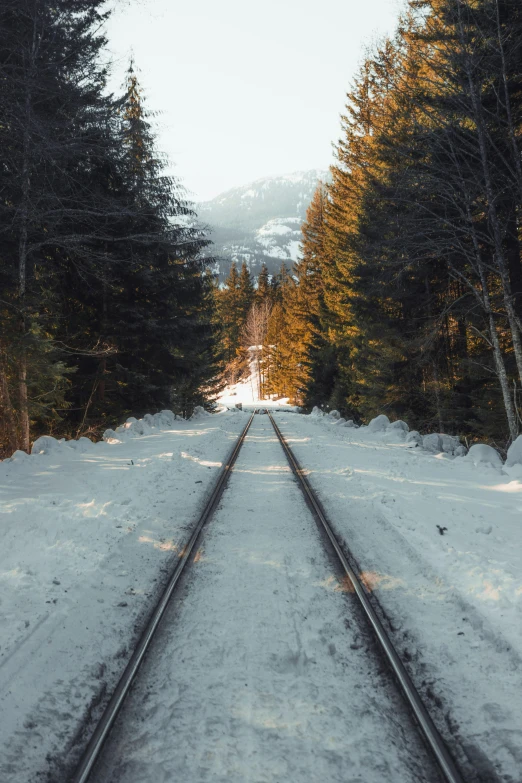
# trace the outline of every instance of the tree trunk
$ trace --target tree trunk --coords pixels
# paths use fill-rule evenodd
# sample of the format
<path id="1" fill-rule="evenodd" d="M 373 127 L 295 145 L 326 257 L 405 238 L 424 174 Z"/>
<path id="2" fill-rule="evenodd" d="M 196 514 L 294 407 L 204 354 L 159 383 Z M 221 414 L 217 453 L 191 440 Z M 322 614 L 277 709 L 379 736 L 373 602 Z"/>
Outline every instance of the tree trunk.
<path id="1" fill-rule="evenodd" d="M 97 395 L 100 402 L 105 402 L 105 394 L 106 384 L 105 380 L 106 366 L 106 359 L 104 358 L 100 360 L 98 368 L 99 380 L 97 385 L 98 393 Z"/>
<path id="2" fill-rule="evenodd" d="M 517 417 L 512 397 L 496 324 L 490 298 L 486 269 L 482 259 L 480 244 L 475 229 L 469 205 L 466 203 L 466 210 L 474 251 L 476 267 L 481 288 L 480 295 L 475 287 L 468 283 L 474 295 L 478 300 L 486 315 L 490 337 L 490 345 L 492 349 L 496 373 L 501 389 L 511 439 L 514 440 L 518 434 L 518 428 Z"/>
<path id="3" fill-rule="evenodd" d="M 437 365 L 434 359 L 432 363 L 434 386 L 434 390 L 436 406 L 438 425 L 438 429 L 439 433 L 444 433 L 444 424 L 442 414 L 441 402 L 440 397 L 440 388 L 439 381 Z"/>
<path id="4" fill-rule="evenodd" d="M 506 256 L 508 262 L 510 285 L 513 296 L 514 307 L 519 324 L 519 326 L 522 319 L 522 274 L 521 251 L 520 243 L 518 237 L 518 225 L 516 209 L 512 207 L 510 211 L 506 234 Z"/>
<path id="5" fill-rule="evenodd" d="M 31 82 L 29 82 L 25 99 L 25 122 L 21 186 L 22 195 L 21 206 L 21 220 L 18 258 L 19 262 L 19 297 L 21 318 L 20 322 L 21 342 L 21 352 L 18 369 L 20 433 L 20 448 L 28 453 L 30 449 L 30 423 L 28 405 L 27 372 L 27 355 L 24 341 L 26 329 L 25 309 L 26 305 L 28 247 L 29 204 L 31 184 L 30 159 L 30 130 L 32 99 L 32 91 Z M 35 39 L 33 36 L 33 47 L 31 52 L 32 64 L 30 79 L 34 76 Z"/>
<path id="6" fill-rule="evenodd" d="M 510 433 L 511 440 L 514 441 L 518 435 L 518 430 L 517 419 L 512 398 L 510 392 L 509 383 L 503 358 L 494 317 L 490 307 L 489 306 L 488 313 L 489 329 L 492 345 L 497 376 L 500 384 Z M 486 296 L 489 301 L 489 296 L 486 292 Z"/>
<path id="7" fill-rule="evenodd" d="M 504 45 L 502 39 L 502 30 L 500 18 L 499 0 L 496 0 L 495 7 L 496 13 L 497 35 L 498 44 L 502 67 L 502 80 L 504 91 L 505 109 L 506 113 L 507 125 L 512 152 L 518 189 L 520 198 L 522 198 L 522 163 L 517 141 L 517 134 L 514 121 L 509 91 L 508 74 Z"/>
<path id="8" fill-rule="evenodd" d="M 27 374 L 27 356 L 24 341 L 26 328 L 25 317 L 25 302 L 27 271 L 27 242 L 28 232 L 27 228 L 28 216 L 28 210 L 27 201 L 29 193 L 29 178 L 27 161 L 24 161 L 23 186 L 24 204 L 22 210 L 22 222 L 19 249 L 19 298 L 22 317 L 20 322 L 21 342 L 21 354 L 19 360 L 18 374 L 19 388 L 19 407 L 21 438 L 20 448 L 29 453 L 30 437 L 30 425 L 28 405 Z"/>
<path id="9" fill-rule="evenodd" d="M 102 308 L 101 327 L 100 332 L 103 338 L 105 339 L 107 335 L 108 295 L 107 290 L 107 282 L 105 274 L 103 270 L 102 289 Z M 98 374 L 100 379 L 98 383 L 98 398 L 100 402 L 105 402 L 107 362 L 106 357 L 104 357 L 99 361 Z"/>
<path id="10" fill-rule="evenodd" d="M 28 408 L 27 373 L 27 361 L 25 349 L 23 349 L 19 362 L 18 374 L 19 384 L 19 406 L 20 428 L 20 448 L 28 453 L 30 452 L 30 424 Z"/>
<path id="11" fill-rule="evenodd" d="M 494 256 L 500 275 L 506 312 L 510 329 L 519 379 L 522 384 L 522 342 L 519 324 L 514 306 L 508 267 L 503 246 L 501 229 L 491 177 L 490 164 L 486 140 L 486 132 L 481 102 L 470 64 L 469 59 L 466 63 L 466 71 L 477 131 L 481 161 L 486 191 L 488 219 L 492 230 L 495 251 Z"/>
<path id="12" fill-rule="evenodd" d="M 488 288 L 486 271 L 483 264 L 477 238 L 473 231 L 473 238 L 477 259 L 477 263 L 482 289 L 482 298 L 483 304 L 487 317 L 496 372 L 501 389 L 511 439 L 515 440 L 518 434 L 518 426 L 516 413 L 510 390 L 508 379 L 493 312 Z"/>
<path id="13" fill-rule="evenodd" d="M 7 379 L 7 375 L 4 364 L 0 363 L 0 409 L 7 438 L 8 447 L 12 454 L 17 449 L 18 445 L 16 422 L 13 408 L 11 402 L 9 389 Z"/>

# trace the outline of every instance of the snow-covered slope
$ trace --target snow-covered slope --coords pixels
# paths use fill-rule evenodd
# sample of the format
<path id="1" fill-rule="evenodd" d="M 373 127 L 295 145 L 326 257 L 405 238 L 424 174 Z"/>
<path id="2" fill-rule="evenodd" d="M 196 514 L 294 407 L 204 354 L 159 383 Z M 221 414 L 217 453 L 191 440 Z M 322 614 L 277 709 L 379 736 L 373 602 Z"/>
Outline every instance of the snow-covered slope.
<path id="1" fill-rule="evenodd" d="M 281 398 L 275 399 L 274 395 L 268 398 L 259 396 L 260 385 L 258 372 L 256 367 L 256 363 L 253 359 L 250 363 L 250 372 L 248 376 L 240 380 L 236 383 L 227 385 L 220 394 L 217 401 L 220 405 L 230 409 L 240 404 L 246 410 L 274 408 L 296 411 L 299 411 L 298 407 L 290 405 L 288 398 Z"/>
<path id="2" fill-rule="evenodd" d="M 213 251 L 219 258 L 216 269 L 222 280 L 227 276 L 232 261 L 239 263 L 246 261 L 253 274 L 258 274 L 262 264 L 266 264 L 271 274 L 277 273 L 283 261 L 289 269 L 297 259 L 301 234 L 300 228 L 318 182 L 328 178 L 328 172 L 315 169 L 271 178 L 265 178 L 238 188 L 234 188 L 210 201 L 198 205 L 199 218 L 212 228 Z"/>

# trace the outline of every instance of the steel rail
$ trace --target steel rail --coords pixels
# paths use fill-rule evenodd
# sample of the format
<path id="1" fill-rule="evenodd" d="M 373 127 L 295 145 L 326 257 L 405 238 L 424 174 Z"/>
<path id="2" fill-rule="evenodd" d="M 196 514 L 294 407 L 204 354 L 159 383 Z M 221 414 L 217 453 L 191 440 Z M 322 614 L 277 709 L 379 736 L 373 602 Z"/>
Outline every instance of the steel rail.
<path id="1" fill-rule="evenodd" d="M 279 440 L 285 452 L 287 459 L 316 518 L 322 525 L 351 583 L 369 622 L 400 686 L 402 692 L 410 706 L 417 722 L 438 764 L 448 783 L 465 783 L 440 734 L 426 708 L 405 667 L 368 598 L 362 583 L 352 568 L 332 529 L 324 510 L 303 471 L 276 423 L 271 413 L 267 410 L 268 415 Z"/>
<path id="2" fill-rule="evenodd" d="M 230 453 L 220 473 L 210 498 L 196 524 L 164 591 L 156 605 L 124 671 L 95 729 L 71 779 L 71 783 L 87 783 L 91 773 L 120 710 L 164 614 L 172 594 L 203 528 L 216 506 L 224 490 L 227 480 L 241 448 L 254 417 L 253 412 Z"/>

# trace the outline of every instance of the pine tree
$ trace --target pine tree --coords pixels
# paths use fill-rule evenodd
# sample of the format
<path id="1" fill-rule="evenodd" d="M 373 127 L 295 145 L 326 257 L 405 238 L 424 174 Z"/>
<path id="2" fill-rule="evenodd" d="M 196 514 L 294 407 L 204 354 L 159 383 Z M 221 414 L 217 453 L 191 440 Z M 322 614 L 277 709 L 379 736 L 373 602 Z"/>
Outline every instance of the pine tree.
<path id="1" fill-rule="evenodd" d="M 247 265 L 243 263 L 240 274 L 238 274 L 235 262 L 233 262 L 223 288 L 215 290 L 215 303 L 217 320 L 220 325 L 221 345 L 225 363 L 225 374 L 230 384 L 236 383 L 248 370 L 248 354 L 243 343 L 243 335 L 246 323 L 254 297 L 254 288 Z"/>
<path id="2" fill-rule="evenodd" d="M 292 323 L 296 366 L 296 387 L 292 394 L 307 410 L 316 405 L 325 404 L 329 405 L 333 400 L 335 392 L 336 370 L 332 347 L 328 337 L 327 314 L 324 299 L 323 268 L 327 262 L 325 247 L 326 209 L 327 194 L 323 184 L 319 183 L 307 212 L 306 220 L 302 227 L 301 259 L 295 264 L 296 290 L 292 298 L 289 315 Z"/>
<path id="3" fill-rule="evenodd" d="M 203 253 L 208 241 L 195 225 L 195 215 L 177 183 L 164 175 L 164 162 L 156 150 L 134 70 L 130 68 L 124 97 L 117 101 L 106 95 L 106 69 L 98 63 L 105 40 L 98 30 L 108 15 L 101 0 L 53 3 L 23 1 L 4 4 L 0 10 L 2 37 L 0 44 L 0 110 L 4 120 L 0 127 L 0 235 L 2 239 L 0 278 L 2 285 L 0 356 L 0 423 L 5 444 L 30 448 L 30 422 L 47 432 L 51 426 L 78 434 L 92 425 L 99 428 L 107 418 L 176 404 L 185 413 L 212 393 L 219 362 L 216 355 L 213 319 Z"/>
<path id="4" fill-rule="evenodd" d="M 521 68 L 520 7 L 511 0 L 484 0 L 476 4 L 460 0 L 412 0 L 394 39 L 386 42 L 367 58 L 348 96 L 347 109 L 325 204 L 319 270 L 308 272 L 307 252 L 296 268 L 296 287 L 286 298 L 284 333 L 300 355 L 293 389 L 303 397 L 317 385 L 317 399 L 365 418 L 384 411 L 408 420 L 412 426 L 478 435 L 497 433 L 507 421 L 506 439 L 519 431 L 510 386 L 520 380 L 522 260 L 518 224 L 521 205 Z M 313 330 L 315 290 L 312 282 L 321 280 L 322 315 Z"/>
<path id="5" fill-rule="evenodd" d="M 221 342 L 225 363 L 229 364 L 235 359 L 240 337 L 241 323 L 238 315 L 237 306 L 239 279 L 235 262 L 233 262 L 230 267 L 229 274 L 224 284 L 223 288 L 215 288 L 214 293 L 216 304 L 216 318 L 221 330 Z"/>
<path id="6" fill-rule="evenodd" d="M 277 278 L 276 295 L 270 313 L 267 326 L 265 361 L 267 379 L 265 386 L 265 394 L 274 395 L 278 397 L 288 397 L 294 400 L 296 385 L 296 365 L 293 341 L 293 334 L 291 328 L 290 309 L 295 287 L 294 280 L 283 262 Z"/>
<path id="7" fill-rule="evenodd" d="M 3 120 L 0 129 L 1 185 L 0 212 L 0 233 L 3 248 L 1 262 L 4 269 L 3 351 L 2 388 L 10 393 L 11 410 L 6 413 L 12 433 L 13 409 L 16 415 L 18 445 L 27 451 L 30 447 L 30 419 L 41 417 L 56 418 L 55 408 L 64 407 L 63 393 L 69 381 L 54 338 L 59 306 L 57 295 L 65 265 L 73 263 L 88 265 L 92 260 L 88 237 L 95 233 L 101 206 L 92 190 L 86 187 L 88 177 L 84 164 L 89 157 L 91 161 L 100 153 L 98 143 L 105 130 L 109 101 L 102 96 L 106 72 L 97 64 L 97 56 L 105 42 L 98 31 L 107 15 L 102 0 L 82 0 L 75 4 L 62 0 L 53 3 L 21 1 L 3 3 L 0 13 L 2 40 L 0 44 L 0 110 Z"/>
<path id="8" fill-rule="evenodd" d="M 256 300 L 259 304 L 270 298 L 271 294 L 271 288 L 268 270 L 265 264 L 263 264 L 257 279 L 257 283 L 255 295 Z"/>
<path id="9" fill-rule="evenodd" d="M 254 300 L 255 291 L 251 275 L 246 262 L 243 262 L 239 276 L 237 305 L 238 309 L 238 316 L 243 326 L 245 323 L 252 304 Z"/>
<path id="10" fill-rule="evenodd" d="M 164 407 L 172 402 L 180 413 L 188 414 L 194 406 L 204 400 L 203 388 L 211 381 L 214 372 L 212 359 L 212 314 L 209 310 L 210 298 L 209 282 L 204 273 L 203 250 L 209 243 L 198 228 L 193 227 L 195 213 L 186 201 L 180 184 L 164 173 L 164 162 L 157 152 L 134 67 L 131 62 L 122 108 L 122 168 L 126 188 L 132 199 L 130 206 L 134 212 L 131 238 L 128 244 L 131 263 L 126 259 L 121 267 L 122 288 L 117 310 L 116 336 L 121 353 L 117 360 L 125 366 L 126 397 L 134 410 L 138 404 L 143 413 L 148 406 Z"/>

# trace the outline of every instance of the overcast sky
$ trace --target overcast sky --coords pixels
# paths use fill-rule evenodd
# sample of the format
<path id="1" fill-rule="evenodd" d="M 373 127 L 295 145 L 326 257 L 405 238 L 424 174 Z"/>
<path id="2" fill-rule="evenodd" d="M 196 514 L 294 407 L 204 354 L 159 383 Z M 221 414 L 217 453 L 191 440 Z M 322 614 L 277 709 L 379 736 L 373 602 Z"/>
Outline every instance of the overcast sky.
<path id="1" fill-rule="evenodd" d="M 182 0 L 121 0 L 108 28 L 111 55 L 115 58 L 115 83 L 119 86 L 132 50 L 150 110 L 161 112 L 157 119 L 158 145 L 168 156 L 193 199 L 206 200 L 230 188 L 266 176 L 316 168 L 327 168 L 332 160 L 332 143 L 339 137 L 339 118 L 344 106 L 346 92 L 366 48 L 376 39 L 393 31 L 400 11 L 400 0 Z"/>

